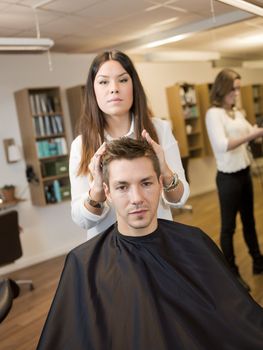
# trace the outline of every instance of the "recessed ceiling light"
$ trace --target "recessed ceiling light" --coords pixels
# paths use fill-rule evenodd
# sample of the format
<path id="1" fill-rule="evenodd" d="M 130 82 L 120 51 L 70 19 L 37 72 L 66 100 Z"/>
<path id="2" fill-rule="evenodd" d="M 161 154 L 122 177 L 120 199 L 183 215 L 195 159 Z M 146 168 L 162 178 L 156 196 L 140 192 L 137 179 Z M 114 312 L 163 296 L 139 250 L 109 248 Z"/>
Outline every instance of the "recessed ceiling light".
<path id="1" fill-rule="evenodd" d="M 188 34 L 183 34 L 177 35 L 163 39 L 151 42 L 145 45 L 144 47 L 148 48 L 152 48 L 164 45 L 170 43 L 176 42 L 184 39 L 192 35 L 191 33 L 186 33 Z"/>
<path id="2" fill-rule="evenodd" d="M 258 16 L 263 16 L 263 8 L 259 6 L 253 4 L 243 0 L 216 0 L 229 5 L 254 14 Z"/>
<path id="3" fill-rule="evenodd" d="M 220 53 L 216 52 L 198 51 L 164 51 L 160 52 L 156 52 L 150 53 L 145 55 L 146 60 L 151 61 L 173 62 L 174 61 L 205 61 L 216 60 L 220 59 Z"/>
<path id="4" fill-rule="evenodd" d="M 173 17 L 159 22 L 153 23 L 151 26 L 153 27 L 160 26 L 174 22 L 178 20 L 178 17 Z"/>

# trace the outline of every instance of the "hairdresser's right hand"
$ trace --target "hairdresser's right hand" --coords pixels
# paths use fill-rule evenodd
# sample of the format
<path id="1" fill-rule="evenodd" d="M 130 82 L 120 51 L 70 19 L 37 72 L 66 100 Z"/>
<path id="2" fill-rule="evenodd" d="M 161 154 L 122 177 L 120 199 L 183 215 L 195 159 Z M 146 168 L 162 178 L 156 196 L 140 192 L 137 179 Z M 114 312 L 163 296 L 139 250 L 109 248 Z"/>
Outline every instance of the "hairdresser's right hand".
<path id="1" fill-rule="evenodd" d="M 93 200 L 100 201 L 104 201 L 106 197 L 105 198 L 105 193 L 103 187 L 103 183 L 102 170 L 101 163 L 102 157 L 105 152 L 106 148 L 106 143 L 104 142 L 99 148 L 91 159 L 91 160 L 88 167 L 93 180 L 90 190 L 90 195 Z"/>
<path id="2" fill-rule="evenodd" d="M 251 134 L 252 138 L 250 139 L 253 140 L 259 138 L 263 136 L 263 128 L 261 127 L 256 126 L 258 125 L 254 125 L 253 128 L 253 130 Z"/>

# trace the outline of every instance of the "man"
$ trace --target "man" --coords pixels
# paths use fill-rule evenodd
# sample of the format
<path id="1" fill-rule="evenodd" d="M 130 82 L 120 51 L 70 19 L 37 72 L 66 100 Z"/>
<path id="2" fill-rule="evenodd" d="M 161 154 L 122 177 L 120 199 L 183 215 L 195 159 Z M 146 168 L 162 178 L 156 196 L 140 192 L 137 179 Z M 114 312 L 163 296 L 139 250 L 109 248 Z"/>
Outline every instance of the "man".
<path id="1" fill-rule="evenodd" d="M 104 187 L 107 198 L 115 206 L 118 224 L 71 251 L 67 257 L 62 276 L 37 349 L 76 350 L 88 349 L 103 350 L 231 350 L 263 350 L 263 312 L 232 274 L 226 265 L 222 254 L 210 238 L 197 228 L 169 221 L 157 219 L 156 212 L 160 198 L 162 184 L 158 160 L 153 150 L 146 142 L 127 139 L 120 139 L 109 144 L 103 161 Z"/>

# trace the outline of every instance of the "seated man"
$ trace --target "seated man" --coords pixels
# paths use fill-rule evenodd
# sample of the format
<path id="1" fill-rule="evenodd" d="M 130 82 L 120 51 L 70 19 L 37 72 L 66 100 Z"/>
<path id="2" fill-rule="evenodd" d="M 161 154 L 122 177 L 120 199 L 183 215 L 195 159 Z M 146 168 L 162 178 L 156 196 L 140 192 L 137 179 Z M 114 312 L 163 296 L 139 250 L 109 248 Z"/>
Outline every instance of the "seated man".
<path id="1" fill-rule="evenodd" d="M 38 349 L 59 350 L 199 350 L 263 350 L 263 309 L 254 301 L 228 268 L 220 251 L 210 238 L 198 228 L 159 219 L 156 213 L 161 192 L 162 184 L 158 160 L 152 148 L 145 142 L 125 138 L 109 143 L 103 162 L 104 185 L 107 198 L 114 205 L 117 215 L 117 223 L 106 231 L 74 249 L 68 254 L 58 288 L 39 342 Z"/>

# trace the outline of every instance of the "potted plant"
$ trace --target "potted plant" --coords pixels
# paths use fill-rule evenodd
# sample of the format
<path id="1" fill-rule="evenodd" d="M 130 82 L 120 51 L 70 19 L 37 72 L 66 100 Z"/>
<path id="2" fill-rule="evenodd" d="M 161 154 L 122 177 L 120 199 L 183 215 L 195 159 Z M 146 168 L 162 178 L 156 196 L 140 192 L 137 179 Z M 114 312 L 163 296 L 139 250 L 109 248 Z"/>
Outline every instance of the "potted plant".
<path id="1" fill-rule="evenodd" d="M 11 202 L 16 200 L 15 195 L 15 186 L 13 185 L 4 185 L 1 189 L 1 193 L 5 202 Z"/>

